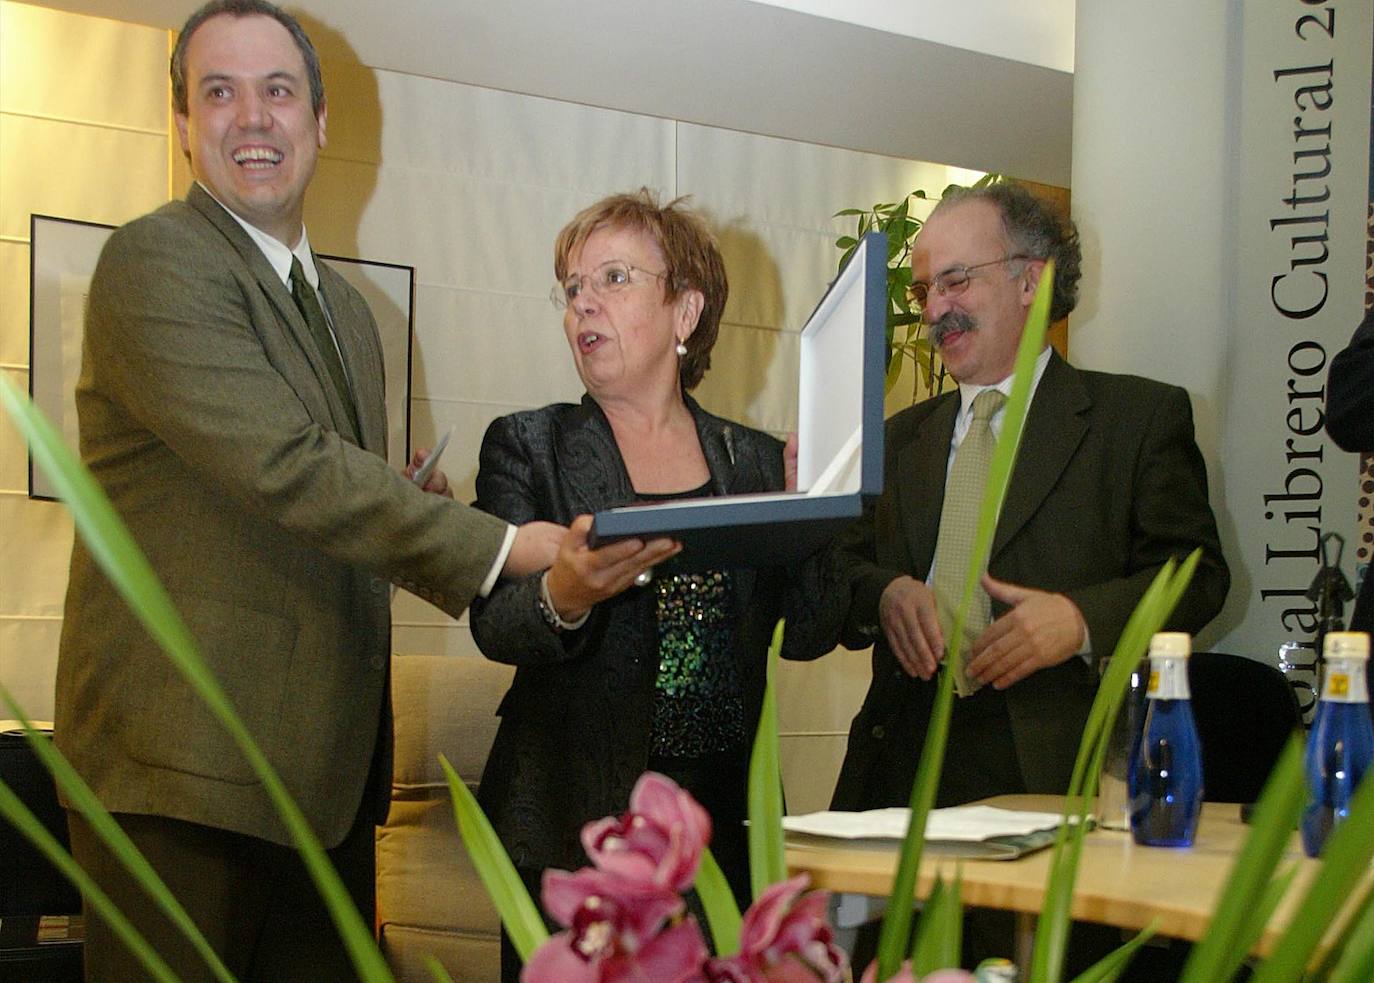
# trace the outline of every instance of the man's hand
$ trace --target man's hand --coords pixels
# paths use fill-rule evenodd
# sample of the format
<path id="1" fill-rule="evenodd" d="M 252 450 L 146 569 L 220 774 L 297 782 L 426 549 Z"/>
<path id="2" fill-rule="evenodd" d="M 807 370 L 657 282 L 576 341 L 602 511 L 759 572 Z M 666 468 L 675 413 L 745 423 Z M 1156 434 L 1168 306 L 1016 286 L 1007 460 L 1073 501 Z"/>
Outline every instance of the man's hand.
<path id="1" fill-rule="evenodd" d="M 568 531 L 566 527 L 555 523 L 543 521 L 533 521 L 517 527 L 515 537 L 500 576 L 507 578 L 516 578 L 547 569 L 554 563 L 560 544 Z"/>
<path id="2" fill-rule="evenodd" d="M 1010 605 L 1011 609 L 993 622 L 976 640 L 967 669 L 970 677 L 1003 690 L 1038 670 L 1064 662 L 1076 653 L 1086 639 L 1086 624 L 1077 606 L 1066 596 L 1018 586 L 984 574 L 982 583 L 989 596 Z"/>
<path id="3" fill-rule="evenodd" d="M 596 603 L 618 594 L 630 586 L 638 575 L 681 551 L 681 544 L 665 538 L 651 540 L 627 539 L 596 549 L 589 547 L 587 539 L 593 520 L 589 514 L 576 517 L 563 539 L 548 575 L 547 587 L 550 599 L 561 618 L 569 622 L 578 620 Z"/>
<path id="4" fill-rule="evenodd" d="M 935 595 L 927 585 L 909 576 L 901 576 L 890 582 L 881 595 L 879 603 L 879 619 L 890 648 L 908 674 L 929 681 L 935 674 L 938 661 L 944 657 L 945 645 L 936 610 Z"/>
<path id="5" fill-rule="evenodd" d="M 421 487 L 423 491 L 441 495 L 452 499 L 454 496 L 444 471 L 435 468 Z M 420 448 L 415 451 L 409 464 L 405 469 L 404 473 L 408 479 L 414 480 L 415 476 L 430 456 L 431 452 L 429 448 Z"/>

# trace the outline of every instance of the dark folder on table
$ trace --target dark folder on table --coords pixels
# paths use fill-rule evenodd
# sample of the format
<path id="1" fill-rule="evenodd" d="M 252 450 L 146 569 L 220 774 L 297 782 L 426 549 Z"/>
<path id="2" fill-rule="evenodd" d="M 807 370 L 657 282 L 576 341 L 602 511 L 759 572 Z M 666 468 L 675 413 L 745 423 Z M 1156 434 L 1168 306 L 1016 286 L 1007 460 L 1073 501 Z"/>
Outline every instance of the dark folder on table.
<path id="1" fill-rule="evenodd" d="M 887 297 L 887 245 L 885 235 L 877 232 L 866 235 L 800 332 L 798 492 L 713 497 L 610 509 L 596 513 L 589 540 L 593 546 L 625 538 L 671 537 L 684 543 L 684 550 L 664 569 L 697 570 L 724 567 L 790 565 L 805 559 L 861 514 L 864 499 L 881 493 Z"/>

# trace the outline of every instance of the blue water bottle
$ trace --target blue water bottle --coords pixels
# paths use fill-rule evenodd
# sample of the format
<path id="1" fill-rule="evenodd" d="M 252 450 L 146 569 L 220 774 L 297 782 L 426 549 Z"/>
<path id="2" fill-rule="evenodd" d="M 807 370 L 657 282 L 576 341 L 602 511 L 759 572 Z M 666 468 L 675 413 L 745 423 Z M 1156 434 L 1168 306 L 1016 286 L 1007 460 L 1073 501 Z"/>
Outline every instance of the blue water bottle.
<path id="1" fill-rule="evenodd" d="M 1322 692 L 1306 748 L 1305 767 L 1309 790 L 1309 803 L 1303 815 L 1301 828 L 1304 850 L 1309 857 L 1317 857 L 1333 828 L 1347 817 L 1351 798 L 1374 757 L 1374 727 L 1371 723 L 1366 673 L 1369 654 L 1369 634 L 1361 632 L 1331 632 L 1324 637 L 1324 672 Z"/>
<path id="2" fill-rule="evenodd" d="M 1163 632 L 1154 635 L 1149 646 L 1150 676 L 1147 692 L 1147 710 L 1141 738 L 1130 770 L 1131 828 L 1135 841 L 1144 845 L 1182 847 L 1192 845 L 1203 799 L 1203 779 L 1199 737 L 1191 708 L 1187 670 L 1191 636 L 1185 633 Z"/>

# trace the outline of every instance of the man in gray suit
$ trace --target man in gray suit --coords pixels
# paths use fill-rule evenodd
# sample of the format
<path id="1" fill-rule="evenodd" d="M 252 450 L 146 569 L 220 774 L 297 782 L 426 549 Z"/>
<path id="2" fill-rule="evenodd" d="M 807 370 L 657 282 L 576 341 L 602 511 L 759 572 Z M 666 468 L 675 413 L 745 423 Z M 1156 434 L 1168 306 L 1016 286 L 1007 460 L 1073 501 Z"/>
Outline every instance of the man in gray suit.
<path id="1" fill-rule="evenodd" d="M 956 700 L 938 802 L 946 806 L 1006 792 L 1064 792 L 1096 684 L 1094 656 L 1109 656 L 1135 604 L 1165 560 L 1203 549 L 1193 583 L 1170 621 L 1173 628 L 1196 633 L 1219 611 L 1229 585 L 1186 391 L 1148 379 L 1076 370 L 1046 346 L 1037 363 L 1029 415 L 982 586 L 991 622 L 962 645 L 968 684 Z M 922 749 L 956 594 L 940 590 L 941 551 L 950 549 L 950 495 L 960 444 L 976 427 L 976 400 L 986 389 L 1007 393 L 1028 310 L 1047 260 L 1056 260 L 1053 319 L 1065 317 L 1074 305 L 1081 258 L 1076 230 L 1018 185 L 1000 184 L 947 196 L 924 224 L 912 252 L 913 289 L 956 390 L 897 413 L 887 424 L 885 493 L 841 543 L 851 562 L 853 598 L 843 642 L 854 649 L 874 644 L 871 687 L 855 720 L 834 798 L 835 809 L 861 809 L 906 804 Z M 1004 410 L 997 409 L 983 426 L 996 440 Z"/>
<path id="2" fill-rule="evenodd" d="M 83 455 L 175 600 L 213 671 L 327 848 L 368 923 L 373 913 L 373 827 L 385 815 L 390 779 L 390 582 L 400 583 L 455 616 L 502 575 L 521 576 L 550 565 L 563 529 L 548 523 L 515 527 L 452 501 L 441 473 L 422 490 L 386 464 L 382 356 L 376 326 L 362 298 L 312 253 L 303 224 L 303 199 L 325 137 L 326 109 L 316 52 L 296 21 L 263 0 L 218 0 L 190 16 L 179 37 L 171 65 L 177 131 L 197 182 L 188 196 L 117 230 L 102 254 L 91 288 L 78 404 Z M 240 980 L 344 980 L 353 975 L 337 937 L 261 785 L 228 734 L 184 683 L 78 541 L 73 554 L 57 682 L 56 741 L 160 872 Z M 79 815 L 70 812 L 74 852 L 184 980 L 209 979 L 201 961 L 112 860 Z M 104 983 L 145 978 L 104 923 L 89 920 L 86 977 Z"/>

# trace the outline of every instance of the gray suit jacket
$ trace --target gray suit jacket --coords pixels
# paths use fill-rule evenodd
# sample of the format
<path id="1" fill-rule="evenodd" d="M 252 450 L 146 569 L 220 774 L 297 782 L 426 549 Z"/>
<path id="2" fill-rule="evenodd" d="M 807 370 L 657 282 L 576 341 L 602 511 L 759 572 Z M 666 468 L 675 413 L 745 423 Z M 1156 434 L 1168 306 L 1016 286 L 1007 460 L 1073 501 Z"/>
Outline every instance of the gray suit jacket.
<path id="1" fill-rule="evenodd" d="M 362 298 L 336 273 L 320 263 L 321 288 L 356 395 L 362 447 L 343 435 L 348 420 L 303 318 L 261 251 L 227 212 L 197 185 L 184 202 L 174 202 L 117 230 L 104 249 L 92 283 L 77 399 L 83 456 L 168 590 L 213 672 L 326 845 L 338 844 L 358 813 L 371 764 L 377 809 L 385 805 L 390 742 L 386 692 L 390 646 L 389 581 L 402 582 L 456 616 L 474 595 L 500 547 L 506 524 L 451 501 L 423 493 L 386 464 L 382 356 L 374 321 Z M 241 751 L 132 615 L 79 540 L 74 547 L 58 670 L 56 741 L 111 811 L 163 815 L 282 842 L 288 837 Z"/>
<path id="2" fill-rule="evenodd" d="M 1220 610 L 1230 582 L 1207 492 L 1205 465 L 1194 440 L 1190 401 L 1184 390 L 1140 377 L 1081 371 L 1052 355 L 1030 408 L 1016 466 L 993 542 L 988 570 L 997 578 L 1069 596 L 1083 612 L 1095 654 L 1110 655 L 1134 606 L 1164 561 L 1202 547 L 1204 553 L 1190 588 L 1169 622 L 1172 628 L 1196 633 Z M 888 421 L 884 494 L 841 542 L 851 563 L 854 597 L 843 641 L 853 649 L 873 644 L 873 682 L 850 731 L 849 746 L 835 794 L 836 808 L 852 809 L 907 804 L 936 686 L 908 677 L 899 667 L 879 629 L 878 600 L 889 581 L 904 573 L 923 581 L 930 571 L 938 534 L 950 444 L 960 402 L 955 391 L 906 409 Z M 1075 658 L 1022 680 L 1005 691 L 1017 761 L 1027 792 L 1064 792 L 1097 678 L 1082 659 Z M 994 618 L 1005 609 L 994 603 Z"/>

